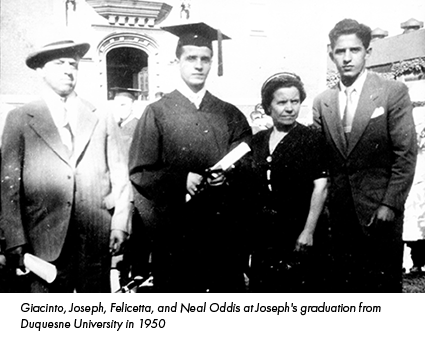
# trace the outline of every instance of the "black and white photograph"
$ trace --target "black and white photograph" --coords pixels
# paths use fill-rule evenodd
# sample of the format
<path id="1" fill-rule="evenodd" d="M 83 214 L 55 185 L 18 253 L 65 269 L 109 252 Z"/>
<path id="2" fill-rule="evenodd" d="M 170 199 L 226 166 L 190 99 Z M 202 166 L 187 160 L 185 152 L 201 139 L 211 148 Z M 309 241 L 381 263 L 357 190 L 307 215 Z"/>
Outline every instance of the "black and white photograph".
<path id="1" fill-rule="evenodd" d="M 367 326 L 382 322 L 379 332 L 398 329 L 390 320 L 412 320 L 425 305 L 420 298 L 425 291 L 425 5 L 424 1 L 365 1 L 197 0 L 142 1 L 133 0 L 2 0 L 0 28 L 0 310 L 14 307 L 11 332 L 72 336 L 84 328 L 102 328 L 107 335 L 99 344 L 106 344 L 111 334 L 134 333 L 134 328 L 174 335 L 189 321 L 194 340 L 211 331 L 233 340 L 187 343 L 188 348 L 262 347 L 259 339 L 249 343 L 247 334 L 238 342 L 230 330 L 246 316 L 234 333 L 253 332 L 263 322 L 270 336 L 266 345 L 275 348 L 279 325 L 295 339 L 303 336 L 301 320 L 307 320 L 305 333 L 319 334 L 328 320 L 336 329 L 346 322 L 363 322 L 364 332 L 374 339 L 368 343 L 354 341 L 352 349 L 381 344 Z M 159 348 L 180 347 L 181 335 L 176 343 L 161 339 Z M 198 331 L 203 323 L 215 319 L 221 324 Z M 327 348 L 343 349 L 338 335 Z M 388 344 L 403 344 L 401 336 Z M 286 320 L 271 322 L 286 313 Z M 409 332 L 409 324 L 403 324 L 402 332 Z M 170 326 L 180 318 L 182 326 Z"/>

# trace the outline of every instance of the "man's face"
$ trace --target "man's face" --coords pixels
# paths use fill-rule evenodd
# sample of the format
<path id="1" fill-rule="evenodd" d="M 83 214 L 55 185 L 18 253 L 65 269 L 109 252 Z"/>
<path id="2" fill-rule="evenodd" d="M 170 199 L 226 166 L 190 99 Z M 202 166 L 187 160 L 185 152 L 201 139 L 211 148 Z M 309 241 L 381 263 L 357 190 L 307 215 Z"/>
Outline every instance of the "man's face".
<path id="1" fill-rule="evenodd" d="M 122 95 L 119 95 L 114 98 L 114 115 L 117 121 L 117 122 L 126 120 L 130 115 L 132 111 L 133 105 L 133 100 L 130 98 L 126 96 Z"/>
<path id="2" fill-rule="evenodd" d="M 61 97 L 67 97 L 73 91 L 75 87 L 77 82 L 77 78 L 78 68 L 79 59 L 75 58 L 58 58 L 50 61 L 45 64 L 42 68 L 38 68 L 37 70 L 47 85 Z"/>
<path id="3" fill-rule="evenodd" d="M 345 86 L 350 86 L 365 69 L 366 61 L 370 57 L 371 48 L 366 49 L 363 45 L 362 41 L 358 38 L 356 34 L 349 34 L 345 35 L 341 35 L 335 43 L 335 45 L 330 53 L 330 57 L 335 64 L 339 72 L 342 81 Z"/>
<path id="4" fill-rule="evenodd" d="M 182 49 L 182 53 L 179 60 L 181 76 L 183 80 L 189 87 L 192 91 L 197 92 L 203 88 L 211 68 L 212 60 L 212 51 L 207 47 L 201 47 L 189 45 L 185 45 Z"/>

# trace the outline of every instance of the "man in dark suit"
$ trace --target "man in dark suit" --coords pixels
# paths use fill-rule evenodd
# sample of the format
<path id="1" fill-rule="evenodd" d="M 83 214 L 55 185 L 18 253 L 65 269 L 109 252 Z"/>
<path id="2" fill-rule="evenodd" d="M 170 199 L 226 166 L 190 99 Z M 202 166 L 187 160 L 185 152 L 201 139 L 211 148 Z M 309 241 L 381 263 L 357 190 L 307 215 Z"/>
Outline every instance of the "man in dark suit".
<path id="1" fill-rule="evenodd" d="M 322 130 L 327 141 L 331 182 L 329 193 L 329 203 L 331 222 L 332 270 L 329 291 L 344 292 L 400 292 L 402 287 L 402 259 L 403 255 L 402 228 L 404 204 L 413 180 L 416 158 L 416 142 L 411 103 L 406 86 L 399 82 L 387 80 L 366 71 L 366 62 L 371 53 L 370 43 L 371 37 L 371 28 L 350 19 L 346 19 L 336 24 L 329 35 L 331 43 L 330 57 L 337 67 L 341 80 L 337 85 L 319 95 L 313 103 L 314 124 Z"/>
<path id="2" fill-rule="evenodd" d="M 89 44 L 64 41 L 50 44 L 30 54 L 26 60 L 27 66 L 37 71 L 43 82 L 42 99 L 25 105 L 10 112 L 5 125 L 2 142 L 1 195 L 4 234 L 6 239 L 6 249 L 11 257 L 9 261 L 22 268 L 23 255 L 28 252 L 57 266 L 58 274 L 55 281 L 49 284 L 36 276 L 31 276 L 30 290 L 34 292 L 110 292 L 110 275 L 111 253 L 118 252 L 127 235 L 132 196 L 125 159 L 117 127 L 113 119 L 99 115 L 93 106 L 79 97 L 74 91 L 77 79 L 79 61 L 89 49 Z"/>

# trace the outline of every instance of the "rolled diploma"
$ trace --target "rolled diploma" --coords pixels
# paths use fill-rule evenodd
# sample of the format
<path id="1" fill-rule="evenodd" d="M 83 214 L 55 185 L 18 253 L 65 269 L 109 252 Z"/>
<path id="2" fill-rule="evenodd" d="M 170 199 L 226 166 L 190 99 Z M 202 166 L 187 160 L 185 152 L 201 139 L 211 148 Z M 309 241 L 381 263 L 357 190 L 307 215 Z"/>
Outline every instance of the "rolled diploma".
<path id="1" fill-rule="evenodd" d="M 210 170 L 221 170 L 226 171 L 234 164 L 239 160 L 247 153 L 251 150 L 249 146 L 246 142 L 242 142 L 226 155 L 218 162 L 212 167 L 211 166 Z M 191 195 L 187 193 L 186 196 L 186 202 L 189 202 L 191 199 Z M 213 173 L 212 176 L 217 175 Z"/>
<path id="2" fill-rule="evenodd" d="M 57 273 L 56 267 L 52 264 L 33 255 L 28 253 L 24 254 L 24 264 L 26 268 L 47 282 L 51 283 L 55 280 Z"/>
<path id="3" fill-rule="evenodd" d="M 242 142 L 230 152 L 226 155 L 217 163 L 210 169 L 213 170 L 217 170 L 221 169 L 224 171 L 228 170 L 229 168 L 239 160 L 247 153 L 251 150 L 247 143 L 243 142 Z"/>

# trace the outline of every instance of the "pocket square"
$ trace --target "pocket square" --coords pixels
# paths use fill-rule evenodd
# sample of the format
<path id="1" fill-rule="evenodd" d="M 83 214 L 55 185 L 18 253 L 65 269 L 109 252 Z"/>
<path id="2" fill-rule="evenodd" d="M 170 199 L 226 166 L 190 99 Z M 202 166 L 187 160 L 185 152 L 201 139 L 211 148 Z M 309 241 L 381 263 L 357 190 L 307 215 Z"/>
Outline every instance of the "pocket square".
<path id="1" fill-rule="evenodd" d="M 371 116 L 371 119 L 376 118 L 384 114 L 384 107 L 381 106 L 381 107 L 376 108 L 373 112 Z"/>

